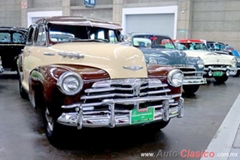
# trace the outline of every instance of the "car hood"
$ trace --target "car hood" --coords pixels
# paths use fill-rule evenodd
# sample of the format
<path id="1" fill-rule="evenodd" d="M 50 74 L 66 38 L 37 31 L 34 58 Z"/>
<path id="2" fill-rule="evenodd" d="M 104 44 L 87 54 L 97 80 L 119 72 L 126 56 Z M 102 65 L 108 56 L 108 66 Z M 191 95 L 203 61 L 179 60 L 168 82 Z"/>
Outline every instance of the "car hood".
<path id="1" fill-rule="evenodd" d="M 54 61 L 58 64 L 72 64 L 90 66 L 99 68 L 104 70 L 108 73 L 111 78 L 147 78 L 147 69 L 146 65 L 145 58 L 141 51 L 133 47 L 126 46 L 114 44 L 99 43 L 95 42 L 73 42 L 71 43 L 67 43 L 57 44 L 47 48 L 51 50 L 51 52 L 55 52 Z M 71 59 L 71 55 L 79 55 L 79 54 L 84 57 L 78 58 L 74 56 Z"/>
<path id="2" fill-rule="evenodd" d="M 219 54 L 214 52 L 198 50 L 186 50 L 184 51 L 188 56 L 195 57 L 199 57 L 203 60 L 205 65 L 219 65 L 223 64 L 226 65 L 230 65 L 234 66 L 235 65 L 232 60 L 233 60 L 233 57 L 228 55 Z"/>
<path id="3" fill-rule="evenodd" d="M 149 48 L 138 48 L 144 53 L 146 61 L 148 64 L 150 60 L 151 59 L 155 59 L 158 63 L 159 64 L 175 66 L 186 65 L 187 63 L 187 58 L 185 53 L 183 52 L 177 51 L 179 50 L 167 49 Z"/>

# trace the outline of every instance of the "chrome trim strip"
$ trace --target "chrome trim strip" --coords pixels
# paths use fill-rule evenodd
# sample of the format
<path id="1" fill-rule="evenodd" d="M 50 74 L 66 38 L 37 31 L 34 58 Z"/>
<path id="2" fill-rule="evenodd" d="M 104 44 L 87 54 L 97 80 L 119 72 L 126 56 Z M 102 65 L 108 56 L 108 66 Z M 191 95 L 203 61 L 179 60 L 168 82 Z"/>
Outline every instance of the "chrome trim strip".
<path id="1" fill-rule="evenodd" d="M 232 68 L 234 67 L 229 68 L 225 67 L 226 68 L 222 68 L 216 67 L 217 68 L 213 67 L 208 67 L 210 68 L 204 68 L 205 71 L 213 70 L 214 71 L 219 70 L 224 71 L 229 70 L 233 70 L 234 71 L 238 69 L 236 68 Z"/>
<path id="2" fill-rule="evenodd" d="M 184 75 L 185 74 L 200 74 L 205 72 L 202 71 L 193 71 L 185 72 L 187 71 L 182 71 Z"/>
<path id="3" fill-rule="evenodd" d="M 49 56 L 55 56 L 55 53 L 51 52 L 44 52 L 44 55 Z"/>

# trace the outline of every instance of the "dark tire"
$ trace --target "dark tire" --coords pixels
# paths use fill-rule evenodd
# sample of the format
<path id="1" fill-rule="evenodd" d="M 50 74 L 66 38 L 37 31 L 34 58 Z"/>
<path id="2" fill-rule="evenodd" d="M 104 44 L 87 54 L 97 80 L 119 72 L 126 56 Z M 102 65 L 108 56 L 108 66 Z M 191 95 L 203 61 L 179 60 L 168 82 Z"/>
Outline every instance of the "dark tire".
<path id="1" fill-rule="evenodd" d="M 238 70 L 236 75 L 232 76 L 235 77 L 239 77 L 240 75 L 240 70 Z"/>
<path id="2" fill-rule="evenodd" d="M 53 117 L 50 113 L 47 107 L 43 107 L 42 110 L 43 118 L 44 122 L 44 126 L 45 134 L 49 142 L 53 145 L 57 147 L 60 146 L 62 132 L 63 130 L 62 125 L 57 122 L 56 118 Z"/>
<path id="3" fill-rule="evenodd" d="M 195 94 L 193 93 L 197 92 L 198 88 L 199 90 L 200 85 L 183 85 L 183 89 L 186 94 Z"/>
<path id="4" fill-rule="evenodd" d="M 28 94 L 23 87 L 20 80 L 19 81 L 19 93 L 22 99 L 28 99 Z"/>
<path id="5" fill-rule="evenodd" d="M 220 77 L 215 77 L 216 82 L 219 83 L 224 83 L 228 80 L 228 76 L 226 75 L 224 75 Z"/>
<path id="6" fill-rule="evenodd" d="M 149 124 L 145 126 L 147 130 L 147 131 L 156 132 L 157 132 L 164 128 L 169 124 L 170 120 L 166 121 L 161 121 Z"/>

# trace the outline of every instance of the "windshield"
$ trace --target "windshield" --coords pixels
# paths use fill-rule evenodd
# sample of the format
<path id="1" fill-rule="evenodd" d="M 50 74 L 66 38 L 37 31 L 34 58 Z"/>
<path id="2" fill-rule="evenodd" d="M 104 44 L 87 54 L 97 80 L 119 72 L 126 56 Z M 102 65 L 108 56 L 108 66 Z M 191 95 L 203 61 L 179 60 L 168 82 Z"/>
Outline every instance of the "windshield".
<path id="1" fill-rule="evenodd" d="M 224 44 L 220 43 L 207 43 L 207 47 L 212 50 L 224 50 L 225 46 Z"/>
<path id="2" fill-rule="evenodd" d="M 50 30 L 49 32 L 50 40 L 53 42 L 63 42 L 82 41 L 99 41 L 113 43 L 118 43 L 120 40 L 117 34 L 117 31 L 109 29 L 103 28 L 94 27 L 80 26 L 62 25 L 58 25 L 52 24 L 49 26 Z"/>
<path id="3" fill-rule="evenodd" d="M 183 43 L 182 43 L 178 42 L 180 43 L 177 43 L 177 46 L 179 50 L 206 50 L 207 51 L 208 50 L 205 44 L 205 43 L 198 42 L 200 43 L 193 42 Z"/>
<path id="4" fill-rule="evenodd" d="M 161 48 L 172 49 L 176 49 L 176 48 L 173 42 L 170 38 L 163 36 L 147 35 L 135 35 L 132 39 L 133 46 L 138 47 L 155 48 Z"/>

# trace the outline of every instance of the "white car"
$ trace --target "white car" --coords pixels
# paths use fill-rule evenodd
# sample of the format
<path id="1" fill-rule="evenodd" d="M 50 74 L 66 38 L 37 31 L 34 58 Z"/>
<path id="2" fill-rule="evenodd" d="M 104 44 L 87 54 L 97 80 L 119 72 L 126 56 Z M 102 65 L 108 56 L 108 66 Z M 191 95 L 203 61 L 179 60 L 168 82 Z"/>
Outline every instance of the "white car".
<path id="1" fill-rule="evenodd" d="M 179 40 L 174 40 L 178 49 L 183 50 L 189 56 L 195 57 L 199 57 L 203 60 L 205 65 L 204 68 L 205 74 L 204 76 L 208 78 L 215 78 L 215 79 L 218 83 L 222 83 L 226 82 L 229 76 L 232 75 L 236 75 L 238 70 L 237 65 L 237 60 L 235 57 L 227 55 L 219 54 L 208 50 L 207 48 L 204 40 L 200 40 L 182 39 L 177 39 Z"/>

